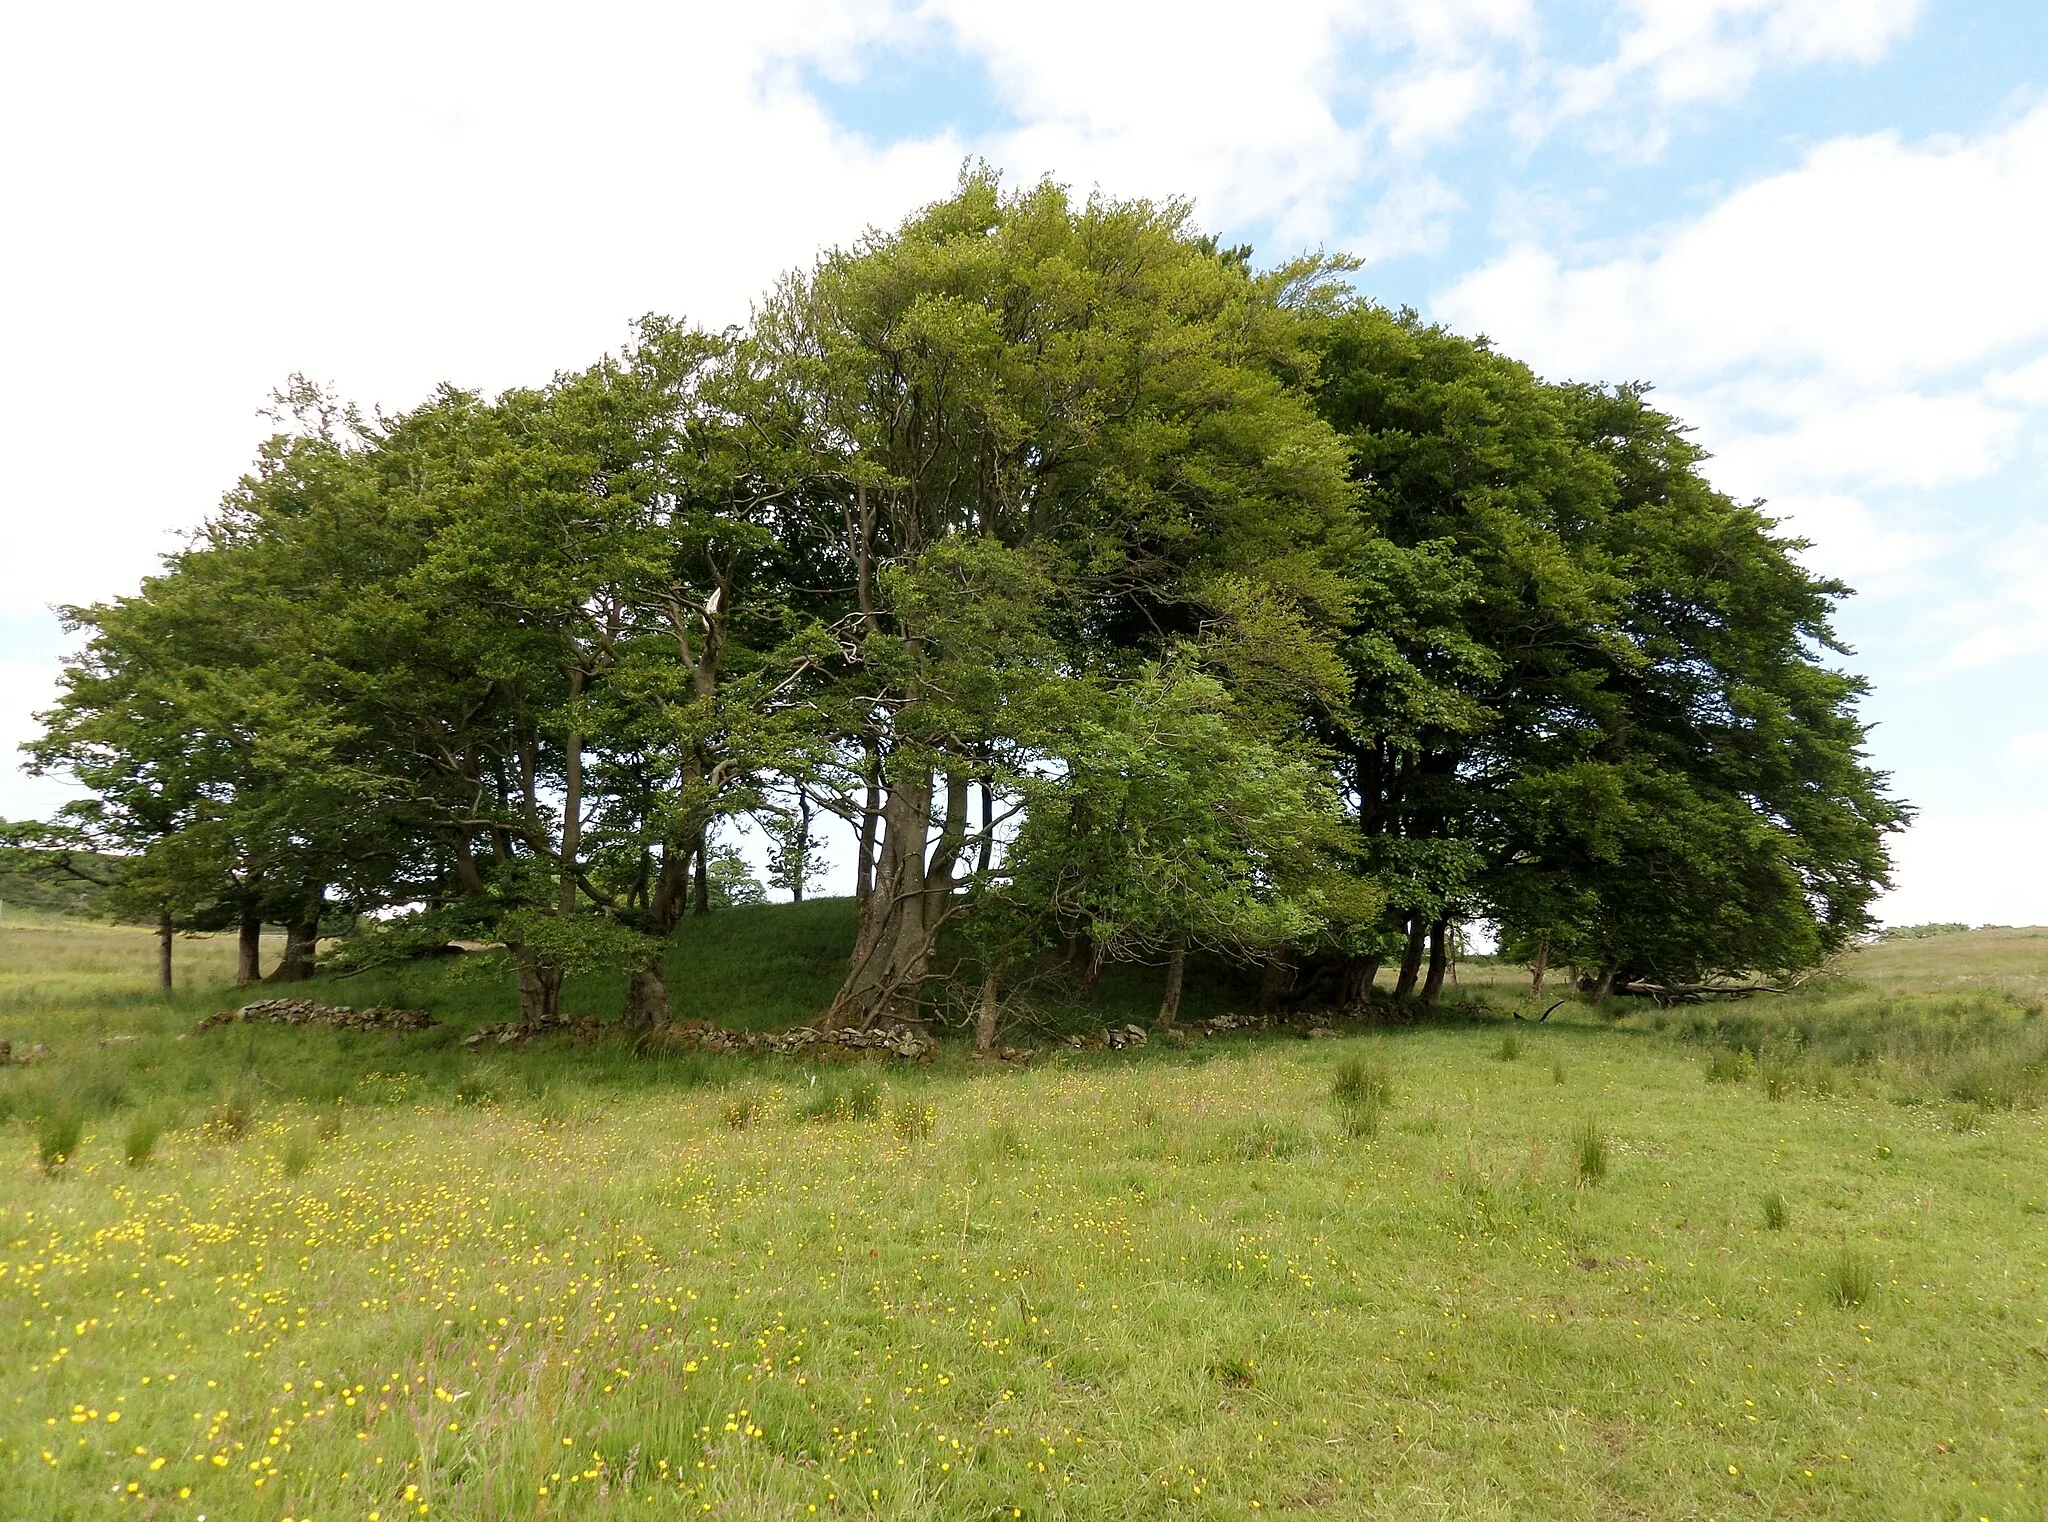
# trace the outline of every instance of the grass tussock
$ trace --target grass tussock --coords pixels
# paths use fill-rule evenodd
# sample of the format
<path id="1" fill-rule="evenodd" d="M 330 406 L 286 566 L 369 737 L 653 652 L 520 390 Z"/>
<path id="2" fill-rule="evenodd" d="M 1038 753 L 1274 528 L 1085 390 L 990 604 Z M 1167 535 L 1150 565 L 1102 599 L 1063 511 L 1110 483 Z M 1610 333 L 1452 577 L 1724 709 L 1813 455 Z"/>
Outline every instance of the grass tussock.
<path id="1" fill-rule="evenodd" d="M 1790 1214 L 1789 1204 L 1781 1191 L 1775 1189 L 1764 1192 L 1759 1201 L 1761 1219 L 1764 1229 L 1771 1231 L 1781 1231 L 1789 1224 Z"/>
<path id="2" fill-rule="evenodd" d="M 162 1131 L 161 1122 L 153 1115 L 143 1114 L 135 1117 L 127 1129 L 124 1139 L 124 1161 L 129 1168 L 145 1167 L 151 1160 Z"/>
<path id="3" fill-rule="evenodd" d="M 1587 1119 L 1576 1134 L 1574 1152 L 1574 1175 L 1580 1186 L 1591 1187 L 1604 1183 L 1608 1176 L 1611 1160 L 1608 1134 L 1595 1120 Z"/>
<path id="4" fill-rule="evenodd" d="M 1394 1098 L 1394 1084 L 1390 1069 L 1378 1057 L 1350 1057 L 1340 1064 L 1332 1080 L 1330 1094 L 1340 1133 L 1350 1140 L 1369 1140 L 1379 1135 Z"/>
<path id="5" fill-rule="evenodd" d="M 45 1172 L 56 1172 L 76 1157 L 82 1138 L 84 1121 L 79 1111 L 67 1107 L 54 1111 L 43 1118 L 37 1130 L 36 1141 L 38 1159 Z"/>
<path id="6" fill-rule="evenodd" d="M 794 1107 L 795 1118 L 808 1122 L 862 1122 L 872 1120 L 880 1114 L 884 1098 L 881 1083 L 871 1076 L 854 1076 L 833 1072 L 812 1075 L 810 1082 L 799 1094 Z"/>
<path id="7" fill-rule="evenodd" d="M 903 1141 L 915 1143 L 930 1139 L 936 1126 L 937 1115 L 934 1108 L 915 1099 L 904 1099 L 895 1106 L 891 1116 L 892 1131 Z"/>
<path id="8" fill-rule="evenodd" d="M 1842 1307 L 1851 1308 L 1863 1306 L 1875 1292 L 1876 1272 L 1865 1255 L 1845 1244 L 1831 1257 L 1824 1271 L 1824 1285 L 1828 1297 Z"/>

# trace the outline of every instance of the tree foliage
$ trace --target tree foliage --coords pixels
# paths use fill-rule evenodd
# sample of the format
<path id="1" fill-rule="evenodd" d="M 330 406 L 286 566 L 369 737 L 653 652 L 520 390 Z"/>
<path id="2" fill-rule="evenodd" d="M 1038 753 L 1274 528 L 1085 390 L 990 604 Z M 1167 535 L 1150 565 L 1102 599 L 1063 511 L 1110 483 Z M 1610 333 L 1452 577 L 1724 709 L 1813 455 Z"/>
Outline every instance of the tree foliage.
<path id="1" fill-rule="evenodd" d="M 407 412 L 368 418 L 299 381 L 280 397 L 279 430 L 203 530 L 133 597 L 66 613 L 84 639 L 29 764 L 77 777 L 93 796 L 43 828 L 46 849 L 89 848 L 118 863 L 122 902 L 169 926 L 294 926 L 290 963 L 305 968 L 321 923 L 351 922 L 356 961 L 467 937 L 509 948 L 528 1019 L 551 1015 L 567 970 L 625 967 L 631 1021 L 666 1018 L 660 949 L 683 917 L 761 891 L 720 832 L 749 819 L 767 832 L 771 883 L 798 894 L 817 882 L 820 817 L 856 836 L 860 925 L 830 1020 L 916 1014 L 951 934 L 984 966 L 988 1008 L 1005 969 L 1053 956 L 1169 961 L 1169 1021 L 1189 946 L 1293 972 L 1336 969 L 1354 1000 L 1393 956 L 1401 995 L 1436 996 L 1459 923 L 1491 920 L 1507 946 L 1577 966 L 1592 985 L 1806 965 L 1864 931 L 1902 810 L 1864 758 L 1858 681 L 1836 669 L 1829 615 L 1846 588 L 1809 575 L 1764 512 L 1712 490 L 1698 446 L 1638 388 L 1553 385 L 1483 345 L 1357 298 L 1344 261 L 1305 258 L 1266 272 L 1196 229 L 1185 204 L 1076 199 L 1049 182 L 1014 191 L 971 169 L 954 195 L 781 281 L 744 330 L 711 333 L 648 317 L 621 353 L 494 399 L 448 387 Z"/>

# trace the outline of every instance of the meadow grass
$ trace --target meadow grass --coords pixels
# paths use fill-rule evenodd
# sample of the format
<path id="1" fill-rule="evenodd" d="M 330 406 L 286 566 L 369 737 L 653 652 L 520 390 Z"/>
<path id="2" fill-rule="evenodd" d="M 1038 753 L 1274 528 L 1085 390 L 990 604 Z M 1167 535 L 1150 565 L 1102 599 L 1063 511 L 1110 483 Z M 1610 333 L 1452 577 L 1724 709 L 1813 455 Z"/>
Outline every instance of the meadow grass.
<path id="1" fill-rule="evenodd" d="M 2030 1087 L 2013 1082 L 2009 1102 L 1951 1095 L 1955 1066 L 2031 1050 L 2030 963 L 2006 986 L 1900 973 L 1899 956 L 1956 957 L 1940 939 L 1865 954 L 1880 961 L 1754 1034 L 1795 1069 L 1775 1100 L 1756 1075 L 1705 1081 L 1739 1010 L 1695 1030 L 1687 1012 L 1561 1010 L 1503 1063 L 1499 1018 L 1399 1025 L 1324 1041 L 1234 1037 L 982 1069 L 953 1054 L 929 1070 L 814 1068 L 597 1045 L 465 1053 L 454 1034 L 504 1010 L 442 969 L 391 972 L 451 1026 L 397 1037 L 257 1026 L 188 1033 L 224 996 L 226 945 L 180 943 L 188 983 L 167 1004 L 148 991 L 148 937 L 62 925 L 0 931 L 0 1037 L 53 1048 L 37 1067 L 0 1070 L 0 1241 L 0 1517 L 246 1519 L 734 1517 L 1088 1518 L 1245 1517 L 2039 1517 L 2044 1468 L 2048 1148 Z M 1889 1035 L 1857 1057 L 1831 1003 L 1890 1001 Z M 69 1114 L 81 1128 L 62 1167 L 39 1160 L 45 1119 Z M 128 1167 L 127 1140 L 139 1117 L 162 1126 L 143 1168 Z M 1901 1039 L 1919 1000 L 1933 1031 L 1967 1028 L 1969 1040 Z M 319 985 L 318 997 L 374 1003 L 359 981 Z M 1996 1001 L 1992 1024 L 1952 1013 L 1954 999 Z M 1593 1138 L 1605 1177 L 1580 1187 Z"/>

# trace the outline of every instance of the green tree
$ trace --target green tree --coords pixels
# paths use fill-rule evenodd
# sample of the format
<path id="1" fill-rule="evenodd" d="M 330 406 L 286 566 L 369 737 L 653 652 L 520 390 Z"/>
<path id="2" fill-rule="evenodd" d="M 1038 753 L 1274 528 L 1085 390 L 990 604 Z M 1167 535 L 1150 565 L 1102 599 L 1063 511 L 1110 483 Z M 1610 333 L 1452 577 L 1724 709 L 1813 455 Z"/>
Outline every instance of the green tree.
<path id="1" fill-rule="evenodd" d="M 1012 787 L 1041 741 L 1035 692 L 1088 666 L 1127 664 L 1217 612 L 1267 599 L 1325 617 L 1345 596 L 1325 549 L 1350 497 L 1340 447 L 1285 375 L 1308 358 L 1294 304 L 1318 290 L 1324 266 L 1308 263 L 1262 279 L 1189 229 L 1185 206 L 1095 199 L 1080 207 L 1050 182 L 1006 196 L 987 172 L 971 172 L 952 197 L 785 282 L 761 314 L 752 351 L 779 398 L 773 412 L 853 596 L 831 623 L 841 652 L 831 704 L 845 747 L 835 806 L 862 824 L 864 905 L 850 972 L 829 1017 L 855 1023 L 914 1008 L 967 858 L 972 790 Z M 973 588 L 971 607 L 945 588 Z"/>

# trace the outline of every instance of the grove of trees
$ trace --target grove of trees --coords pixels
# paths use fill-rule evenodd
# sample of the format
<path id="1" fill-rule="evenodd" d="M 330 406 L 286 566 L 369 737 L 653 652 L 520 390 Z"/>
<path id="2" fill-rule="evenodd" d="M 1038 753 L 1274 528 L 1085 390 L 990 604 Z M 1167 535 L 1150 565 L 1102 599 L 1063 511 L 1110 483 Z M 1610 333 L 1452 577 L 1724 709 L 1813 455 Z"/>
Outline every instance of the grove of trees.
<path id="1" fill-rule="evenodd" d="M 93 796 L 43 824 L 7 826 L 16 850 L 118 865 L 118 905 L 163 927 L 239 929 L 251 979 L 264 923 L 287 926 L 284 978 L 311 970 L 322 923 L 352 922 L 338 955 L 359 962 L 469 939 L 508 947 L 526 1020 L 555 1013 L 565 973 L 604 966 L 628 973 L 623 1019 L 643 1026 L 668 1016 L 662 954 L 673 931 L 736 878 L 729 831 L 743 815 L 769 831 L 776 882 L 802 893 L 828 816 L 857 840 L 858 923 L 829 1022 L 912 1015 L 956 955 L 973 966 L 985 1042 L 1004 986 L 1045 962 L 1154 964 L 1170 1024 L 1192 947 L 1355 1004 L 1387 965 L 1400 998 L 1436 999 L 1459 924 L 1489 921 L 1507 952 L 1577 970 L 1590 988 L 1809 966 L 1864 932 L 1904 810 L 1866 762 L 1858 695 L 1828 621 L 1844 586 L 1809 575 L 1766 513 L 1708 485 L 1700 447 L 1638 387 L 1547 383 L 1491 347 L 1358 297 L 1345 260 L 1307 256 L 1266 271 L 1196 230 L 1184 204 L 1075 199 L 1050 182 L 1015 191 L 971 170 L 952 196 L 781 281 L 743 329 L 711 332 L 648 317 L 622 353 L 494 399 L 449 387 L 402 414 L 368 416 L 299 381 L 280 398 L 278 431 L 192 542 L 133 596 L 65 613 L 83 639 L 29 766 L 76 776 Z"/>

